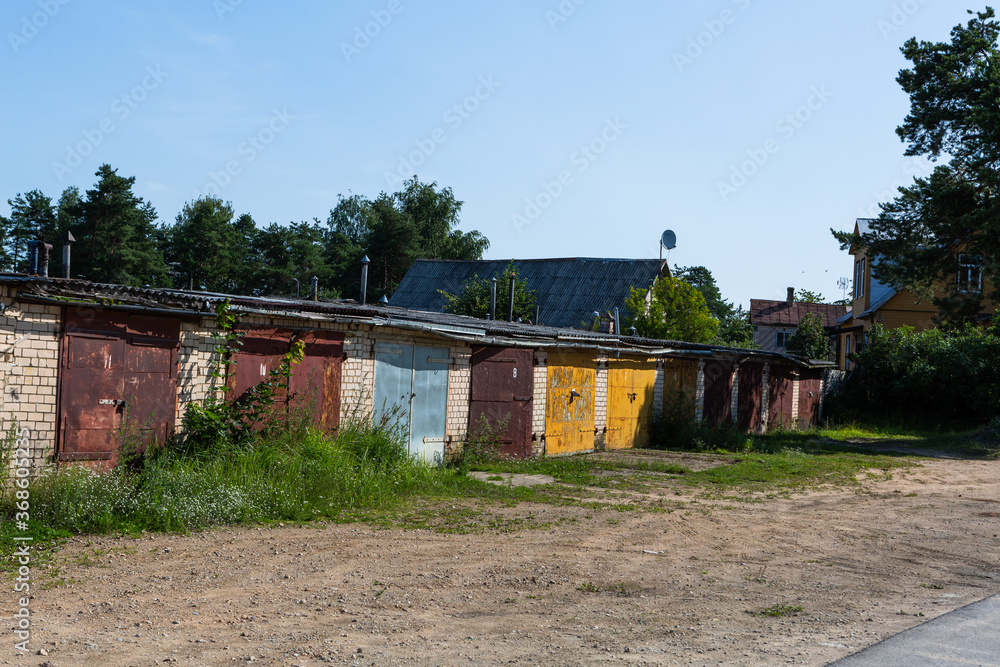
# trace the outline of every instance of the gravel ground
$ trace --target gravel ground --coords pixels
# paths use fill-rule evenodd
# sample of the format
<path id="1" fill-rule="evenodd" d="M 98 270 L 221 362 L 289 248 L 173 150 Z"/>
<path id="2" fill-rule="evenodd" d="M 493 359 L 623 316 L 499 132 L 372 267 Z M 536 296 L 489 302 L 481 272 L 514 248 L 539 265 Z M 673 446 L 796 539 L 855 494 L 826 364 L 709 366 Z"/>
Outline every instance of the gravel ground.
<path id="1" fill-rule="evenodd" d="M 29 654 L 14 650 L 14 592 L 1 601 L 9 630 L 0 651 L 0 664 L 62 667 L 72 665 L 323 665 L 715 665 L 826 664 L 919 623 L 1000 590 L 1000 461 L 932 460 L 884 479 L 873 477 L 857 488 L 828 490 L 782 498 L 713 500 L 664 488 L 659 511 L 524 504 L 513 507 L 468 507 L 487 516 L 466 534 L 331 524 L 224 529 L 183 536 L 74 538 L 35 577 L 44 584 L 30 600 L 33 623 Z"/>

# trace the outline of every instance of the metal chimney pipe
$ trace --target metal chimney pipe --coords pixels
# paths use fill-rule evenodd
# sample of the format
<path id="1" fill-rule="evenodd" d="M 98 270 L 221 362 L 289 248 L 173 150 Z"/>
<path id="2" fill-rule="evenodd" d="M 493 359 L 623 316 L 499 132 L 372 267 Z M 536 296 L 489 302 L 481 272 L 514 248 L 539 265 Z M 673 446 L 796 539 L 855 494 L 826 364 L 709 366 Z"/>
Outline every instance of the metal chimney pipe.
<path id="1" fill-rule="evenodd" d="M 70 231 L 64 233 L 63 240 L 64 244 L 62 253 L 63 275 L 64 279 L 69 279 L 70 277 L 71 251 L 69 246 L 76 240 Z"/>
<path id="2" fill-rule="evenodd" d="M 516 275 L 513 271 L 509 277 L 509 306 L 508 321 L 514 321 L 514 296 L 516 279 Z"/>
<path id="3" fill-rule="evenodd" d="M 619 311 L 618 307 L 615 307 L 613 312 L 614 332 L 611 332 L 615 335 L 619 335 L 620 333 Z"/>
<path id="4" fill-rule="evenodd" d="M 27 242 L 29 257 L 28 275 L 37 275 L 38 271 L 38 247 L 41 242 L 36 240 L 32 240 Z"/>
<path id="5" fill-rule="evenodd" d="M 50 253 L 53 247 L 52 244 L 44 243 L 40 243 L 39 248 L 41 257 L 40 258 L 40 275 L 45 278 L 48 278 L 48 272 Z"/>
<path id="6" fill-rule="evenodd" d="M 369 259 L 366 254 L 361 261 L 362 267 L 361 278 L 361 282 L 360 305 L 366 305 L 366 298 L 368 275 L 368 267 L 370 263 Z"/>
<path id="7" fill-rule="evenodd" d="M 313 276 L 311 280 L 311 300 L 318 301 L 319 287 L 319 280 L 317 276 Z"/>
<path id="8" fill-rule="evenodd" d="M 491 280 L 489 310 L 489 320 L 496 320 L 496 307 L 497 285 L 497 278 L 494 276 Z"/>

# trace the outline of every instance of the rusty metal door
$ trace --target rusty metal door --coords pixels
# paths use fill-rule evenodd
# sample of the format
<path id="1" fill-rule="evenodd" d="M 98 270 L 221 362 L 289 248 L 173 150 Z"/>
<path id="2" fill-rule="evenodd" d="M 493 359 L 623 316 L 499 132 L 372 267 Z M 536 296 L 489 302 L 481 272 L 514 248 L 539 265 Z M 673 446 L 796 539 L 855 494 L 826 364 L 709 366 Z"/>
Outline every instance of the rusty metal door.
<path id="1" fill-rule="evenodd" d="M 816 369 L 809 369 L 800 372 L 799 382 L 798 417 L 801 427 L 809 427 L 818 423 L 819 417 L 820 398 L 822 385 L 822 370 Z"/>
<path id="2" fill-rule="evenodd" d="M 546 454 L 554 455 L 594 450 L 594 413 L 596 380 L 596 364 L 592 353 L 550 353 L 548 366 L 545 441 Z"/>
<path id="3" fill-rule="evenodd" d="M 179 320 L 135 315 L 128 318 L 127 330 L 128 334 L 124 374 L 124 397 L 126 401 L 129 437 L 137 440 L 140 449 L 144 450 L 151 445 L 159 446 L 165 443 L 174 426 L 177 396 L 178 349 L 179 345 Z"/>
<path id="4" fill-rule="evenodd" d="M 119 448 L 125 438 L 140 451 L 152 444 L 162 444 L 173 430 L 176 407 L 177 353 L 179 342 L 179 320 L 147 317 L 112 311 L 100 311 L 84 308 L 67 308 L 64 312 L 64 326 L 59 394 L 60 413 L 57 460 L 62 462 L 81 461 L 108 468 L 117 462 Z"/>
<path id="5" fill-rule="evenodd" d="M 664 358 L 663 363 L 664 381 L 663 404 L 664 415 L 668 418 L 686 418 L 693 421 L 696 413 L 698 362 L 690 359 Z"/>
<path id="6" fill-rule="evenodd" d="M 703 421 L 710 425 L 720 425 L 732 419 L 732 387 L 734 363 L 730 361 L 712 359 L 707 361 L 704 366 L 704 396 Z"/>
<path id="7" fill-rule="evenodd" d="M 792 406 L 793 374 L 790 368 L 783 366 L 772 366 L 770 371 L 769 390 L 768 429 L 783 427 L 790 428 L 793 424 Z"/>
<path id="8" fill-rule="evenodd" d="M 342 367 L 344 333 L 314 330 L 297 338 L 304 343 L 304 358 L 293 366 L 289 386 L 288 408 L 290 417 L 293 421 L 300 419 L 311 421 L 314 426 L 328 432 L 335 432 L 339 426 L 341 371 Z"/>
<path id="9" fill-rule="evenodd" d="M 262 382 L 268 381 L 271 377 L 270 373 L 279 368 L 290 348 L 292 332 L 288 330 L 271 328 L 248 329 L 240 339 L 241 345 L 235 355 L 235 372 L 230 376 L 231 390 L 227 395 L 228 400 L 246 400 L 248 391 Z"/>
<path id="10" fill-rule="evenodd" d="M 761 403 L 763 390 L 763 363 L 757 362 L 745 362 L 739 366 L 738 383 L 738 426 L 741 431 L 750 433 L 759 431 L 762 421 L 762 407 Z"/>
<path id="11" fill-rule="evenodd" d="M 529 459 L 532 453 L 531 429 L 534 382 L 533 377 L 533 351 L 529 349 L 490 347 L 475 347 L 472 353 L 471 378 L 471 396 L 469 430 L 470 436 L 474 436 L 481 427 L 480 420 L 485 419 L 490 427 L 495 428 L 506 421 L 506 427 L 503 432 L 498 434 L 501 446 L 498 453 L 502 456 L 517 459 Z"/>
<path id="12" fill-rule="evenodd" d="M 654 387 L 656 376 L 655 362 L 647 360 L 629 359 L 610 359 L 609 363 L 608 382 L 608 421 L 605 443 L 607 449 L 641 448 L 648 445 L 650 425 L 653 417 Z"/>

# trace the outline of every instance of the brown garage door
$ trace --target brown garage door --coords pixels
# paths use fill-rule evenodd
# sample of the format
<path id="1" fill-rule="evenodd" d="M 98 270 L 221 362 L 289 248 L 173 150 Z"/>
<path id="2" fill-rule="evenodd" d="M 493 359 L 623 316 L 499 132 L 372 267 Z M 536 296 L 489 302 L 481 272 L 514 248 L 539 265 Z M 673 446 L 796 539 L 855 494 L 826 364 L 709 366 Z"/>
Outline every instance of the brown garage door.
<path id="1" fill-rule="evenodd" d="M 531 426 L 534 385 L 533 378 L 533 351 L 529 349 L 490 347 L 475 347 L 472 355 L 470 420 L 468 433 L 475 435 L 481 419 L 485 418 L 490 426 L 495 428 L 506 421 L 506 427 L 503 432 L 498 434 L 501 447 L 499 453 L 503 456 L 520 459 L 528 458 L 532 455 Z"/>
<path id="2" fill-rule="evenodd" d="M 760 428 L 762 420 L 761 407 L 763 376 L 763 364 L 758 362 L 740 364 L 738 378 L 738 426 L 742 432 L 755 432 Z"/>
<path id="3" fill-rule="evenodd" d="M 58 461 L 91 461 L 100 467 L 111 467 L 117 462 L 118 450 L 125 438 L 141 450 L 153 444 L 162 444 L 172 431 L 175 417 L 179 335 L 179 320 L 81 308 L 66 308 L 64 315 L 60 385 L 60 418 L 57 454 Z"/>
<path id="4" fill-rule="evenodd" d="M 772 366 L 770 371 L 769 390 L 768 429 L 785 427 L 789 428 L 793 427 L 792 402 L 793 374 L 791 368 L 780 366 Z"/>
<path id="5" fill-rule="evenodd" d="M 801 426 L 806 427 L 812 426 L 818 423 L 823 371 L 818 369 L 809 369 L 801 372 L 799 380 L 798 418 Z"/>
<path id="6" fill-rule="evenodd" d="M 719 425 L 730 420 L 732 416 L 732 373 L 734 366 L 733 361 L 707 360 L 704 367 L 704 399 L 703 420 L 710 425 Z"/>
<path id="7" fill-rule="evenodd" d="M 298 337 L 304 344 L 304 358 L 293 367 L 289 385 L 290 392 L 288 402 L 289 415 L 293 420 L 302 419 L 310 422 L 316 427 L 331 433 L 336 431 L 339 426 L 340 410 L 340 392 L 344 334 L 336 332 L 314 331 Z"/>

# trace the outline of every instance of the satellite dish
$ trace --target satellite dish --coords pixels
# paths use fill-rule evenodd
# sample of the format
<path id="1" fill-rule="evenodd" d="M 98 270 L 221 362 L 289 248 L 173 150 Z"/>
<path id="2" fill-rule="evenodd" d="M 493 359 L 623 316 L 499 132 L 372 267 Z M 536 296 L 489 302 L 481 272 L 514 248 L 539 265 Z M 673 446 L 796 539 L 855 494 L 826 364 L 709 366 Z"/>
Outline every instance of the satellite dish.
<path id="1" fill-rule="evenodd" d="M 668 249 L 672 249 L 676 247 L 676 234 L 671 230 L 667 230 L 663 232 L 661 238 L 661 242 L 664 247 Z"/>

